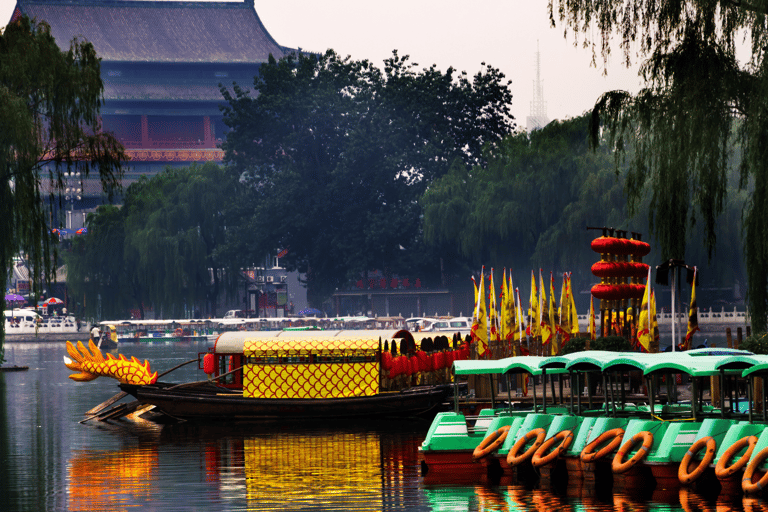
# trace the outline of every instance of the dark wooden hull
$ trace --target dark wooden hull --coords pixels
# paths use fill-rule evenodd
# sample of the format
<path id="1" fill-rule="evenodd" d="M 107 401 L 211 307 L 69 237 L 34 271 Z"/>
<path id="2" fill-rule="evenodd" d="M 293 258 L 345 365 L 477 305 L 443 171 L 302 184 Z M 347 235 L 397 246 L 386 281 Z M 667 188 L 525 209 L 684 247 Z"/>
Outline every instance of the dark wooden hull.
<path id="1" fill-rule="evenodd" d="M 417 387 L 401 392 L 383 393 L 375 396 L 331 399 L 266 399 L 246 398 L 239 394 L 207 384 L 187 387 L 158 383 L 153 385 L 140 386 L 121 384 L 120 388 L 143 403 L 153 405 L 161 411 L 175 418 L 204 421 L 233 420 L 323 419 L 338 418 L 407 417 L 433 414 L 440 408 L 449 407 L 448 396 L 454 391 L 451 385 Z"/>

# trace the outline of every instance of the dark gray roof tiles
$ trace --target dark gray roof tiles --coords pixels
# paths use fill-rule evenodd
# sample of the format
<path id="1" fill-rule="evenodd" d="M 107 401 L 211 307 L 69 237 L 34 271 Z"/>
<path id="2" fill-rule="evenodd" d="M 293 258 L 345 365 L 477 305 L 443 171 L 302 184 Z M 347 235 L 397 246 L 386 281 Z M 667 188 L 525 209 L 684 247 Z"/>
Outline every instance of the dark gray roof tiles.
<path id="1" fill-rule="evenodd" d="M 268 33 L 257 15 L 251 2 L 188 2 L 125 0 L 120 1 L 102 0 L 18 0 L 17 7 L 29 17 L 44 20 L 51 26 L 52 33 L 60 47 L 67 49 L 72 38 L 76 36 L 90 41 L 104 61 L 140 62 L 221 63 L 264 63 L 271 53 L 277 59 L 293 51 L 279 45 Z"/>

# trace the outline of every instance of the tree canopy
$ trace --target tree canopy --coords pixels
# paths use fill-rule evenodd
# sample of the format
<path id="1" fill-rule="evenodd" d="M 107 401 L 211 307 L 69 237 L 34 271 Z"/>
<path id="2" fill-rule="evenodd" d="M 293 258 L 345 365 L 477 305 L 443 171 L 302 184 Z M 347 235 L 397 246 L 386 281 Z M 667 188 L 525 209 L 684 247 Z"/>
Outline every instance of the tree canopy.
<path id="1" fill-rule="evenodd" d="M 87 315 L 96 315 L 96 295 L 102 296 L 101 308 L 106 316 L 122 317 L 127 309 L 138 309 L 143 319 L 145 305 L 164 311 L 168 315 L 179 317 L 185 306 L 190 309 L 203 303 L 215 317 L 218 296 L 223 290 L 232 288 L 236 273 L 219 254 L 226 235 L 225 209 L 232 201 L 236 182 L 224 168 L 212 163 L 184 168 L 169 168 L 153 177 L 142 176 L 127 188 L 122 209 L 101 206 L 88 220 L 89 234 L 74 240 L 72 252 L 67 255 L 70 285 L 74 296 L 85 297 Z"/>
<path id="2" fill-rule="evenodd" d="M 632 209 L 650 193 L 649 221 L 653 232 L 668 258 L 682 258 L 693 226 L 703 224 L 703 244 L 711 255 L 716 243 L 716 224 L 724 209 L 727 186 L 727 168 L 732 157 L 738 156 L 742 185 L 753 189 L 744 210 L 743 241 L 748 277 L 747 298 L 754 330 L 765 331 L 768 314 L 768 225 L 761 217 L 768 207 L 768 129 L 768 75 L 766 15 L 768 4 L 764 1 L 702 0 L 647 2 L 640 0 L 621 2 L 550 0 L 549 8 L 553 23 L 562 22 L 566 32 L 572 31 L 607 62 L 613 37 L 618 35 L 625 62 L 629 63 L 636 52 L 643 61 L 641 71 L 647 86 L 634 96 L 624 91 L 611 91 L 600 97 L 592 113 L 591 138 L 596 145 L 601 129 L 607 129 L 609 143 L 617 152 L 618 162 L 626 158 L 629 165 L 626 189 Z M 744 37 L 751 51 L 748 61 L 740 64 L 736 50 Z M 733 155 L 737 142 L 741 153 Z"/>
<path id="3" fill-rule="evenodd" d="M 247 215 L 241 231 L 231 230 L 230 247 L 254 261 L 271 252 L 287 248 L 286 266 L 307 273 L 309 301 L 316 305 L 356 273 L 377 269 L 388 272 L 436 265 L 436 258 L 421 245 L 419 198 L 434 179 L 444 175 L 454 158 L 469 165 L 481 161 L 484 144 L 497 142 L 514 127 L 509 111 L 512 96 L 501 72 L 489 66 L 471 78 L 450 68 L 443 73 L 434 66 L 418 70 L 417 65 L 394 53 L 381 70 L 367 61 L 354 61 L 329 51 L 322 56 L 301 55 L 263 64 L 254 82 L 255 96 L 235 84 L 233 95 L 221 88 L 226 99 L 225 120 L 231 130 L 224 145 L 226 159 L 247 186 L 238 215 Z"/>
<path id="4" fill-rule="evenodd" d="M 23 253 L 30 263 L 32 275 L 50 279 L 52 275 L 50 226 L 41 184 L 48 183 L 48 205 L 60 199 L 64 184 L 64 172 L 77 168 L 86 178 L 93 169 L 98 172 L 105 191 L 110 194 L 118 188 L 125 156 L 122 145 L 112 134 L 102 133 L 99 116 L 103 87 L 100 75 L 100 62 L 92 44 L 74 39 L 67 51 L 60 50 L 50 32 L 49 26 L 45 22 L 36 23 L 22 16 L 0 33 L 0 178 L 0 280 L 5 286 L 14 256 Z M 0 349 L 4 338 L 4 323 L 0 327 Z"/>

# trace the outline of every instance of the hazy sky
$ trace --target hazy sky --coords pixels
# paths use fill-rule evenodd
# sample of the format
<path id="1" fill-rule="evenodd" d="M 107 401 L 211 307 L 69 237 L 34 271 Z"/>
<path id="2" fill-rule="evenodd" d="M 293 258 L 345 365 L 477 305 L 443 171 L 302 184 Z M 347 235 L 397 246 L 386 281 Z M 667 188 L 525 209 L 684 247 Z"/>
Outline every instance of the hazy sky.
<path id="1" fill-rule="evenodd" d="M 551 28 L 547 13 L 547 2 L 543 0 L 482 0 L 475 2 L 448 0 L 389 0 L 385 2 L 361 2 L 357 0 L 255 0 L 257 12 L 266 28 L 280 45 L 320 52 L 332 47 L 338 53 L 358 59 L 366 58 L 379 65 L 396 48 L 400 55 L 410 55 L 413 61 L 424 67 L 435 64 L 443 70 L 450 66 L 474 76 L 484 62 L 500 69 L 512 83 L 513 103 L 511 111 L 523 128 L 533 95 L 537 43 L 541 53 L 541 76 L 548 117 L 554 119 L 578 116 L 593 105 L 602 92 L 615 89 L 637 90 L 640 84 L 636 69 L 626 70 L 617 51 L 610 64 L 607 76 L 603 76 L 602 61 L 598 59 L 599 68 L 591 66 L 591 52 L 575 46 L 573 36 L 565 39 L 561 28 Z M 0 0 L 0 25 L 8 22 L 16 0 Z"/>

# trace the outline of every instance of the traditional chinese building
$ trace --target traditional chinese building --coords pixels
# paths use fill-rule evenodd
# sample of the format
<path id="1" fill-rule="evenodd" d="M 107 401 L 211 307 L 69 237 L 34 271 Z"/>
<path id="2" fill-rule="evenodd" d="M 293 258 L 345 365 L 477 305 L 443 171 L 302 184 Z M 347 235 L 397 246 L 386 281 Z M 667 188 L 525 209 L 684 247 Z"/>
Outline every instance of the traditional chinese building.
<path id="1" fill-rule="evenodd" d="M 218 84 L 231 87 L 233 82 L 250 88 L 261 63 L 266 62 L 270 54 L 278 59 L 294 51 L 278 44 L 269 34 L 256 13 L 252 0 L 241 2 L 193 2 L 126 0 L 18 0 L 11 21 L 22 14 L 49 24 L 56 41 L 63 50 L 68 49 L 72 38 L 89 40 L 102 60 L 101 71 L 104 87 L 104 103 L 101 109 L 104 129 L 115 133 L 126 148 L 131 159 L 122 185 L 126 186 L 143 174 L 154 174 L 168 166 L 184 166 L 195 162 L 222 161 L 223 153 L 220 146 L 226 130 L 219 107 L 224 102 Z M 93 208 L 101 203 L 101 185 L 97 177 L 83 181 L 77 176 L 70 179 L 73 192 L 68 195 L 68 209 L 76 211 Z M 81 227 L 67 222 L 67 228 Z"/>

